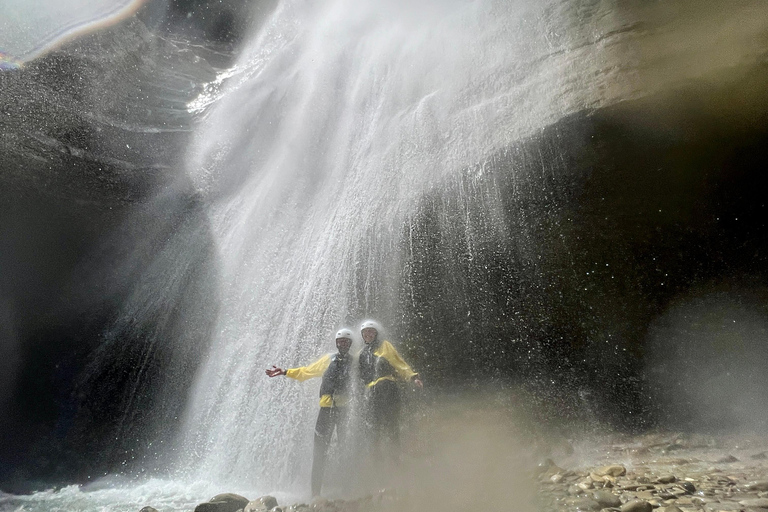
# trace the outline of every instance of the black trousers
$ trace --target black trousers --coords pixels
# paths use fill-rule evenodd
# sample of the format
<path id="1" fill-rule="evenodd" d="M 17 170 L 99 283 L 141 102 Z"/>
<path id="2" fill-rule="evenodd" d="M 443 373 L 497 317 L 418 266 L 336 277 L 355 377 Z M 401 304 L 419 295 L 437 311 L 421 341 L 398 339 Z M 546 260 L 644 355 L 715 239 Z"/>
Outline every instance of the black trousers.
<path id="1" fill-rule="evenodd" d="M 382 450 L 387 450 L 396 461 L 399 457 L 400 440 L 399 431 L 401 408 L 401 403 L 399 387 L 395 382 L 388 380 L 383 380 L 371 388 L 367 403 L 368 409 L 367 413 L 370 432 L 377 455 L 381 455 Z M 385 444 L 389 444 L 388 448 Z"/>
<path id="2" fill-rule="evenodd" d="M 338 440 L 340 446 L 345 438 L 346 409 L 337 407 L 321 407 L 319 411 L 314 433 L 313 463 L 312 468 L 311 482 L 312 496 L 318 496 L 321 490 L 328 449 L 335 429 Z"/>

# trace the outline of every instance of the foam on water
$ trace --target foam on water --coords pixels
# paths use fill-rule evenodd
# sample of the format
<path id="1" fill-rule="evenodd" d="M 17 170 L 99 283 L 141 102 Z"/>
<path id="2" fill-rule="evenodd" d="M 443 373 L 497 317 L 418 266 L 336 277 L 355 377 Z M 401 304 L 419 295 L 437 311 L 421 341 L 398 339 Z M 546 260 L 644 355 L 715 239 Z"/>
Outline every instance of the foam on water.
<path id="1" fill-rule="evenodd" d="M 27 495 L 13 495 L 0 492 L 0 512 L 114 512 L 137 511 L 146 506 L 151 506 L 162 512 L 191 511 L 200 503 L 207 501 L 224 491 L 208 482 L 186 482 L 179 480 L 150 479 L 145 481 L 138 482 L 116 477 L 105 477 L 85 486 L 72 485 L 57 489 L 51 489 Z M 253 500 L 263 494 L 252 488 L 244 487 L 226 489 Z M 280 503 L 290 502 L 294 497 L 279 493 L 275 495 Z"/>

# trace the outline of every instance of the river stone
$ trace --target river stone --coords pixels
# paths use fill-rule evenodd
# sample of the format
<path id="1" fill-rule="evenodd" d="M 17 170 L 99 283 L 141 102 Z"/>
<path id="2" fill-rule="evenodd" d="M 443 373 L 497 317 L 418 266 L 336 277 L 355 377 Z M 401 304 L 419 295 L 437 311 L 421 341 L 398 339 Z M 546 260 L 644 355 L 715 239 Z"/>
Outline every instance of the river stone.
<path id="1" fill-rule="evenodd" d="M 704 507 L 706 511 L 716 512 L 725 511 L 740 511 L 743 507 L 739 503 L 735 502 L 724 501 L 720 502 L 707 503 Z"/>
<path id="2" fill-rule="evenodd" d="M 633 500 L 626 503 L 620 507 L 621 512 L 651 512 L 653 508 L 651 504 L 647 501 L 643 500 Z"/>
<path id="3" fill-rule="evenodd" d="M 750 508 L 768 508 L 768 498 L 756 498 L 754 499 L 746 499 L 738 502 L 743 506 Z"/>
<path id="4" fill-rule="evenodd" d="M 608 476 L 615 477 L 622 476 L 626 474 L 626 468 L 621 465 L 608 465 L 610 466 L 605 466 L 595 469 L 592 473 L 599 476 Z"/>
<path id="5" fill-rule="evenodd" d="M 153 507 L 149 506 L 145 506 L 138 512 L 158 512 L 158 510 Z"/>
<path id="6" fill-rule="evenodd" d="M 594 498 L 603 508 L 615 508 L 621 506 L 621 499 L 616 495 L 607 491 L 599 490 L 592 494 Z"/>
<path id="7" fill-rule="evenodd" d="M 242 496 L 230 493 L 225 493 L 213 497 L 209 502 L 200 504 L 194 509 L 194 512 L 236 512 L 244 508 L 249 503 L 248 499 Z"/>
<path id="8" fill-rule="evenodd" d="M 740 460 L 732 455 L 728 455 L 726 456 L 721 458 L 716 461 L 716 463 L 732 463 L 737 462 Z"/>
<path id="9" fill-rule="evenodd" d="M 675 505 L 669 505 L 671 506 L 664 507 L 659 509 L 659 512 L 683 512 L 680 508 Z"/>
<path id="10" fill-rule="evenodd" d="M 677 478 L 673 475 L 669 474 L 671 475 L 663 475 L 657 479 L 657 482 L 663 484 L 667 484 L 676 482 Z"/>
<path id="11" fill-rule="evenodd" d="M 264 512 L 269 511 L 273 509 L 278 506 L 277 499 L 271 496 L 267 495 L 259 498 L 255 500 L 248 502 L 244 508 L 244 512 Z"/>
<path id="12" fill-rule="evenodd" d="M 590 498 L 585 497 L 583 498 L 577 498 L 569 501 L 569 504 L 575 509 L 580 511 L 597 510 L 602 508 L 600 504 L 594 500 Z"/>
<path id="13" fill-rule="evenodd" d="M 754 482 L 747 485 L 747 489 L 753 491 L 768 491 L 768 481 L 756 481 L 758 482 Z"/>

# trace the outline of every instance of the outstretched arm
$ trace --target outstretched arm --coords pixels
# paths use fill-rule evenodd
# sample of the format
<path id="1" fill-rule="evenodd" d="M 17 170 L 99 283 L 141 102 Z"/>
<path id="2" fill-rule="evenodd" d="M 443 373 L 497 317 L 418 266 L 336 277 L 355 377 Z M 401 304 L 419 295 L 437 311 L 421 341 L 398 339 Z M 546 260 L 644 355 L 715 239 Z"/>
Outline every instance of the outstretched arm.
<path id="1" fill-rule="evenodd" d="M 266 374 L 270 377 L 274 377 L 282 375 L 285 375 L 287 371 L 283 369 L 276 367 L 278 366 L 273 365 L 271 369 L 266 369 Z"/>
<path id="2" fill-rule="evenodd" d="M 331 361 L 331 355 L 327 354 L 309 365 L 303 367 L 287 369 L 283 369 L 273 365 L 271 369 L 266 369 L 266 374 L 270 377 L 275 377 L 280 375 L 284 375 L 290 378 L 301 381 L 322 376 L 329 366 Z"/>

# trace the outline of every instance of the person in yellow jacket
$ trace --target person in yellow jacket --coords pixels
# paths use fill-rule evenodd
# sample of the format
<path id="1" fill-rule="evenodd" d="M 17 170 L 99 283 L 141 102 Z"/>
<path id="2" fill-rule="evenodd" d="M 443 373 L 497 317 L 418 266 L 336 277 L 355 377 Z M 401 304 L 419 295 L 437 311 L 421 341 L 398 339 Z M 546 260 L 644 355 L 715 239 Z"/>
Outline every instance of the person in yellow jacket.
<path id="1" fill-rule="evenodd" d="M 354 333 L 349 329 L 341 329 L 336 334 L 335 340 L 338 353 L 325 355 L 316 361 L 307 366 L 289 369 L 283 369 L 274 365 L 265 372 L 270 378 L 282 375 L 300 381 L 322 377 L 320 392 L 320 409 L 315 427 L 311 487 L 313 497 L 320 495 L 327 452 L 335 429 L 339 443 L 343 441 L 351 383 L 352 357 L 349 353 Z"/>
<path id="2" fill-rule="evenodd" d="M 358 357 L 359 374 L 365 387 L 365 416 L 376 452 L 380 452 L 386 440 L 392 444 L 392 452 L 396 460 L 399 447 L 400 395 L 398 382 L 410 382 L 420 389 L 424 387 L 419 375 L 406 362 L 390 342 L 381 338 L 382 327 L 374 320 L 365 320 L 359 328 L 365 344 Z"/>

